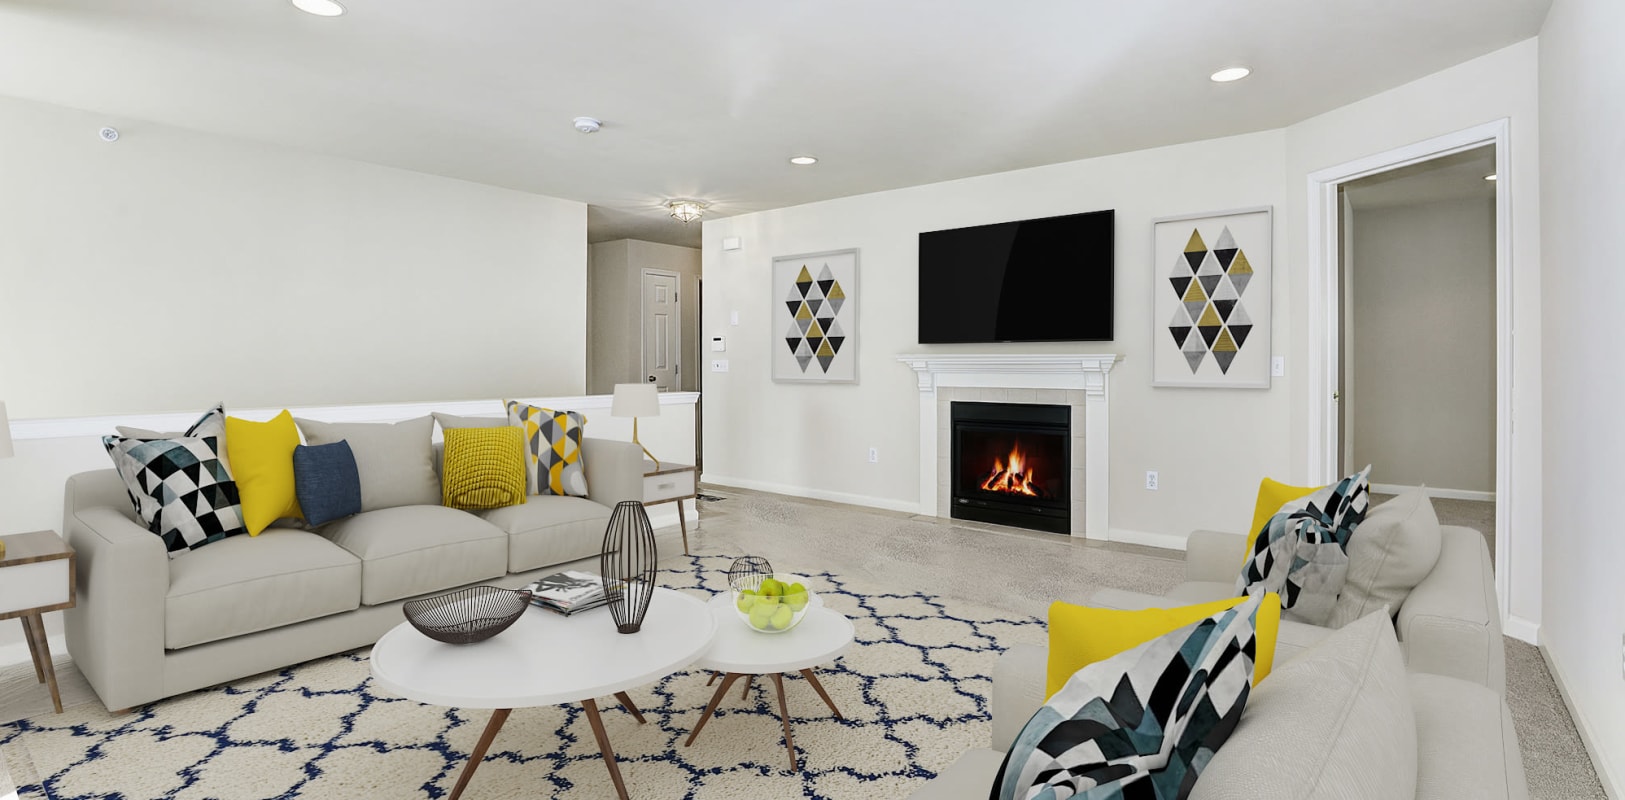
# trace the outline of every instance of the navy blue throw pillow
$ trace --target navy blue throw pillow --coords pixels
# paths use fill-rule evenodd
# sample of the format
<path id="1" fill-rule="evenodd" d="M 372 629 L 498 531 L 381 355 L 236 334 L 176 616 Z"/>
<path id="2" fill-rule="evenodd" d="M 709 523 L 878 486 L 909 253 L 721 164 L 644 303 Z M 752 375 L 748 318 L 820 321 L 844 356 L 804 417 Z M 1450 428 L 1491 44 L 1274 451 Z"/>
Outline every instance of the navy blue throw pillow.
<path id="1" fill-rule="evenodd" d="M 296 495 L 307 523 L 313 527 L 361 512 L 361 496 L 358 468 L 352 451 L 346 440 L 312 446 L 298 445 L 293 456 Z"/>

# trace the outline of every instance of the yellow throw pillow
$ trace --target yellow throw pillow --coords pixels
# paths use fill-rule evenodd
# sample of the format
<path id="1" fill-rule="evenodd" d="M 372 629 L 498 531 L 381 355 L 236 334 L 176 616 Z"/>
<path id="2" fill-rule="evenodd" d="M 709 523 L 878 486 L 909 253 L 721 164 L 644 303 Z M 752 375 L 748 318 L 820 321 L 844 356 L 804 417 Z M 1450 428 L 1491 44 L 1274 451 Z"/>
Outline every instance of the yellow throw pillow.
<path id="1" fill-rule="evenodd" d="M 496 508 L 526 503 L 526 445 L 524 431 L 517 426 L 478 428 L 452 428 L 444 430 L 444 460 L 442 472 L 443 506 L 468 510 Z"/>
<path id="2" fill-rule="evenodd" d="M 1134 611 L 1085 607 L 1057 601 L 1049 607 L 1049 640 L 1046 699 L 1060 690 L 1076 671 L 1092 663 L 1099 662 L 1201 619 L 1229 609 L 1247 600 L 1247 595 L 1202 604 L 1173 608 L 1157 608 Z M 1260 606 L 1256 622 L 1254 687 L 1268 675 L 1273 661 L 1281 608 L 1278 595 L 1269 592 Z"/>
<path id="3" fill-rule="evenodd" d="M 304 518 L 297 500 L 292 454 L 300 443 L 297 427 L 289 411 L 285 410 L 268 422 L 260 423 L 232 417 L 226 417 L 226 445 L 231 472 L 238 488 L 244 524 L 251 536 L 256 536 L 278 518 Z"/>
<path id="4" fill-rule="evenodd" d="M 1266 477 L 1261 482 L 1257 495 L 1252 523 L 1247 533 L 1246 546 L 1242 555 L 1243 563 L 1251 555 L 1257 537 L 1262 529 L 1283 505 L 1310 495 L 1324 487 L 1301 487 L 1288 485 Z"/>

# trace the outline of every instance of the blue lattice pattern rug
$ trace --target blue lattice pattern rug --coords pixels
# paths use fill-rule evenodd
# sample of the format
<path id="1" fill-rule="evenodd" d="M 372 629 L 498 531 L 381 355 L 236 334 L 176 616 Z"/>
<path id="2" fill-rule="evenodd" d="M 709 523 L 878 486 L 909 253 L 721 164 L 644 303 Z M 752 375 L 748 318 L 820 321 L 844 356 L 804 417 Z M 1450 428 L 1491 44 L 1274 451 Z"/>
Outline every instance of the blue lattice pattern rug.
<path id="1" fill-rule="evenodd" d="M 970 748 L 987 746 L 992 663 L 1009 645 L 1044 641 L 1042 621 L 956 600 L 865 585 L 827 573 L 803 573 L 828 606 L 852 618 L 858 641 L 841 659 L 818 670 L 821 681 L 847 718 L 837 721 L 800 676 L 785 681 L 801 772 L 790 774 L 770 682 L 758 681 L 744 700 L 733 690 L 692 747 L 681 746 L 712 694 L 706 671 L 685 671 L 629 692 L 650 723 L 640 726 L 612 699 L 600 704 L 631 797 L 668 799 L 887 798 L 905 796 Z M 109 716 L 97 703 L 0 726 L 0 751 L 24 799 L 173 798 L 445 798 L 490 713 L 422 705 L 373 688 L 364 649 L 152 704 L 122 717 Z M 613 798 L 613 789 L 580 705 L 517 709 L 502 729 L 464 798 Z M 703 597 L 724 589 L 730 557 L 696 556 L 669 560 L 661 583 Z"/>

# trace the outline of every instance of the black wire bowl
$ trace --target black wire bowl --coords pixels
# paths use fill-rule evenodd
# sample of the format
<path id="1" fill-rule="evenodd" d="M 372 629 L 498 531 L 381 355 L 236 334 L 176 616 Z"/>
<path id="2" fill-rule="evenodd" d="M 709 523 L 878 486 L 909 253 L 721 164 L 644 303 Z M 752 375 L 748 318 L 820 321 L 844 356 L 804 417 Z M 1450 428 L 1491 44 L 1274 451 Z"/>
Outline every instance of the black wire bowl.
<path id="1" fill-rule="evenodd" d="M 409 601 L 403 605 L 404 614 L 415 629 L 434 640 L 451 644 L 466 644 L 479 642 L 497 635 L 513 624 L 528 607 L 531 597 L 529 592 L 489 586 L 474 586 L 436 596 Z"/>

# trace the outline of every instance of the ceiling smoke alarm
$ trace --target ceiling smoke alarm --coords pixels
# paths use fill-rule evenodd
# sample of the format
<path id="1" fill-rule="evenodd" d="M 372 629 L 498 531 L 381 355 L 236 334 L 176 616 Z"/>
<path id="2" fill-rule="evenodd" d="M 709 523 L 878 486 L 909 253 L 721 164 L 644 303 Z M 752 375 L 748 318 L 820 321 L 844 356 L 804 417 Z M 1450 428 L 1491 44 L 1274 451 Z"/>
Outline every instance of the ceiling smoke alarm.
<path id="1" fill-rule="evenodd" d="M 118 130 L 110 126 L 100 128 L 99 137 L 106 142 L 114 142 L 119 138 L 120 134 Z"/>
<path id="2" fill-rule="evenodd" d="M 573 123 L 575 128 L 580 132 L 586 134 L 597 133 L 600 129 L 602 124 L 598 119 L 583 116 L 574 118 Z"/>

